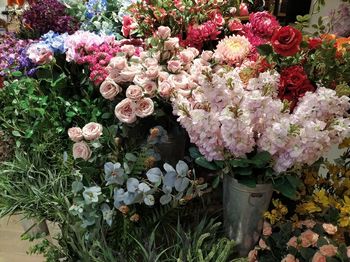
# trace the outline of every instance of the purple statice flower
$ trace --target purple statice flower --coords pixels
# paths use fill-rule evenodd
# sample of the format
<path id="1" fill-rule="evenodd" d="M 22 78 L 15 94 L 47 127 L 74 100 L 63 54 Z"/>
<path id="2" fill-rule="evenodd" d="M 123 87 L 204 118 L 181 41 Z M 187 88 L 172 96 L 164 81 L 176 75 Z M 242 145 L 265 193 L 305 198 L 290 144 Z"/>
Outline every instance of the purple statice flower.
<path id="1" fill-rule="evenodd" d="M 38 0 L 31 4 L 29 8 L 23 14 L 23 21 L 25 26 L 33 31 L 36 37 L 38 37 L 50 31 L 51 30 L 58 33 L 63 33 L 67 32 L 70 34 L 75 32 L 79 27 L 79 25 L 76 19 L 66 13 L 66 6 L 57 0 Z"/>

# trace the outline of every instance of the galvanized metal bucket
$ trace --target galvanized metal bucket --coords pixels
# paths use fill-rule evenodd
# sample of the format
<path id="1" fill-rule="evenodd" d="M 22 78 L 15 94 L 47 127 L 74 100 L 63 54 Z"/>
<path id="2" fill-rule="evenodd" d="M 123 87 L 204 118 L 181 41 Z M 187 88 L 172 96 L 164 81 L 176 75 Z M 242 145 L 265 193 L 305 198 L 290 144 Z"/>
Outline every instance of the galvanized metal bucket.
<path id="1" fill-rule="evenodd" d="M 249 251 L 253 249 L 259 240 L 263 227 L 263 214 L 268 209 L 271 199 L 273 191 L 272 184 L 259 184 L 254 189 L 241 184 L 235 179 L 229 175 L 224 175 L 223 192 L 223 198 L 224 220 L 225 231 L 229 238 L 235 240 L 237 246 L 237 250 L 240 256 L 246 256 Z"/>

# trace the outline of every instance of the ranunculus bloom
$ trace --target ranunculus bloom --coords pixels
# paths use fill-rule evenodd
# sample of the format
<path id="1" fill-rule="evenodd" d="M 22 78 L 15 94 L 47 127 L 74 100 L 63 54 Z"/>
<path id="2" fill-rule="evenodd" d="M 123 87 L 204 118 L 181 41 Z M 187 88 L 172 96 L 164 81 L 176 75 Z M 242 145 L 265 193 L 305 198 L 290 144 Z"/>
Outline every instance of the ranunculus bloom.
<path id="1" fill-rule="evenodd" d="M 152 100 L 153 99 L 148 98 L 144 98 L 140 100 L 136 103 L 136 114 L 137 116 L 142 118 L 146 117 L 150 115 L 154 112 L 154 104 Z"/>
<path id="2" fill-rule="evenodd" d="M 270 236 L 272 233 L 272 228 L 270 224 L 268 222 L 264 221 L 263 230 L 263 235 L 266 236 Z"/>
<path id="3" fill-rule="evenodd" d="M 128 124 L 135 122 L 137 118 L 136 116 L 135 109 L 135 104 L 131 99 L 127 98 L 123 100 L 115 107 L 115 114 L 118 119 L 122 122 L 126 123 L 130 123 Z"/>
<path id="4" fill-rule="evenodd" d="M 337 231 L 337 226 L 335 226 L 332 224 L 330 224 L 324 223 L 322 226 L 324 230 L 325 230 L 327 234 L 334 235 Z"/>
<path id="5" fill-rule="evenodd" d="M 331 257 L 336 255 L 338 251 L 338 248 L 335 246 L 330 244 L 328 245 L 324 245 L 320 247 L 320 253 L 325 256 Z"/>
<path id="6" fill-rule="evenodd" d="M 99 90 L 101 94 L 105 99 L 112 100 L 118 95 L 121 90 L 120 86 L 117 84 L 111 79 L 106 79 L 101 85 Z"/>
<path id="7" fill-rule="evenodd" d="M 71 140 L 75 142 L 78 142 L 82 140 L 83 138 L 83 133 L 81 129 L 82 128 L 77 127 L 73 127 L 68 129 L 68 135 Z"/>
<path id="8" fill-rule="evenodd" d="M 300 244 L 304 247 L 315 246 L 318 240 L 319 236 L 318 234 L 310 230 L 306 230 L 305 232 L 301 233 L 301 236 L 300 236 L 302 244 Z"/>
<path id="9" fill-rule="evenodd" d="M 258 35 L 258 36 L 263 38 L 270 39 L 273 34 L 280 26 L 280 25 L 275 16 L 266 11 L 262 12 L 257 12 L 250 14 L 249 19 L 253 32 Z"/>
<path id="10" fill-rule="evenodd" d="M 159 37 L 160 38 L 164 40 L 169 38 L 171 35 L 171 29 L 168 27 L 164 26 L 160 26 L 159 28 L 158 26 L 157 33 L 157 34 Z"/>
<path id="11" fill-rule="evenodd" d="M 258 260 L 257 261 L 258 252 L 255 248 L 254 250 L 251 250 L 248 254 L 248 262 L 257 262 Z"/>
<path id="12" fill-rule="evenodd" d="M 326 257 L 319 252 L 316 252 L 313 257 L 311 262 L 325 262 L 327 261 Z"/>
<path id="13" fill-rule="evenodd" d="M 279 28 L 281 29 L 276 30 L 271 39 L 272 46 L 275 52 L 283 56 L 292 56 L 296 54 L 300 49 L 300 44 L 302 40 L 302 33 L 298 30 L 290 26 L 287 26 L 283 27 Z"/>
<path id="14" fill-rule="evenodd" d="M 85 139 L 89 141 L 95 140 L 99 138 L 102 134 L 103 128 L 101 124 L 93 122 L 90 122 L 84 126 L 82 130 L 84 138 Z"/>
<path id="15" fill-rule="evenodd" d="M 179 72 L 182 68 L 181 61 L 177 60 L 169 60 L 167 64 L 167 68 L 170 72 L 175 73 Z"/>
<path id="16" fill-rule="evenodd" d="M 90 148 L 88 144 L 86 142 L 82 141 L 80 142 L 78 142 L 73 145 L 73 155 L 74 159 L 83 158 L 81 159 L 87 160 L 90 158 L 92 153 Z"/>
<path id="17" fill-rule="evenodd" d="M 143 91 L 141 87 L 137 85 L 131 85 L 127 88 L 126 93 L 126 97 L 134 101 L 137 101 L 141 99 L 143 95 Z"/>
<path id="18" fill-rule="evenodd" d="M 290 254 L 289 254 L 284 258 L 283 258 L 281 262 L 299 262 L 299 260 L 295 258 L 296 257 Z"/>
<path id="19" fill-rule="evenodd" d="M 242 16 L 248 16 L 249 14 L 248 8 L 247 4 L 243 3 L 241 3 L 239 9 L 239 15 Z"/>

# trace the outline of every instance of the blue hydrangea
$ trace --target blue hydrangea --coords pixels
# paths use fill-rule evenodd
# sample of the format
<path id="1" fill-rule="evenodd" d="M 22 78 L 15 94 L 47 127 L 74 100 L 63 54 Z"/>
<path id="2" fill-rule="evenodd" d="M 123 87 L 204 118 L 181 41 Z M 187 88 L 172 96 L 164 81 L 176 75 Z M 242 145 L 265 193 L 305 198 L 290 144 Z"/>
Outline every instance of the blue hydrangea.
<path id="1" fill-rule="evenodd" d="M 59 34 L 52 31 L 47 32 L 49 33 L 44 34 L 41 38 L 41 43 L 44 43 L 50 47 L 53 51 L 55 53 L 63 54 L 66 50 L 64 44 L 65 40 L 69 33 Z"/>
<path id="2" fill-rule="evenodd" d="M 90 0 L 86 3 L 87 13 L 86 11 L 86 16 L 89 20 L 98 14 L 102 13 L 107 11 L 107 0 Z"/>

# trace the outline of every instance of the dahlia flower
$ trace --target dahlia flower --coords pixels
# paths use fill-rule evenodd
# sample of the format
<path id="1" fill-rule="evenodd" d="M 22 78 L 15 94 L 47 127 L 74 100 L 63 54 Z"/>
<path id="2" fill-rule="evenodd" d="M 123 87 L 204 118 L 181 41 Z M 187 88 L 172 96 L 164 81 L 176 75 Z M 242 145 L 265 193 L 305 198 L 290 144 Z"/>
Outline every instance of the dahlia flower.
<path id="1" fill-rule="evenodd" d="M 274 31 L 280 27 L 279 23 L 274 16 L 266 11 L 262 12 L 258 12 L 250 14 L 249 19 L 251 25 L 254 33 L 263 38 L 269 38 L 273 35 Z"/>
<path id="2" fill-rule="evenodd" d="M 247 38 L 243 36 L 229 36 L 231 37 L 227 37 L 220 41 L 214 54 L 215 58 L 221 62 L 225 62 L 225 63 L 233 65 L 233 64 L 240 63 L 248 56 L 250 52 L 252 47 Z"/>

